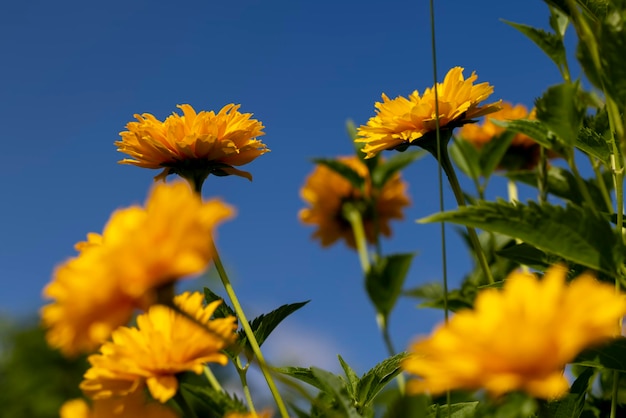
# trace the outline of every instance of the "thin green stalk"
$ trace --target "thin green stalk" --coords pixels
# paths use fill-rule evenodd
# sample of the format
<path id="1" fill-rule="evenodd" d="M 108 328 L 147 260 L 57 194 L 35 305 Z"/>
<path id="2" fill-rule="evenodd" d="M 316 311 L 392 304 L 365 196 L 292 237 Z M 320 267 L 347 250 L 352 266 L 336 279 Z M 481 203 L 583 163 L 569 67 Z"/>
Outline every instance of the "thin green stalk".
<path id="1" fill-rule="evenodd" d="M 367 243 L 361 214 L 357 208 L 350 204 L 345 204 L 343 210 L 343 215 L 349 222 L 352 228 L 359 258 L 362 269 L 365 274 L 369 273 L 371 267 L 367 247 Z"/>
<path id="2" fill-rule="evenodd" d="M 540 153 L 538 165 L 538 182 L 537 186 L 538 190 L 538 203 L 541 204 L 547 202 L 548 184 L 548 172 L 548 161 L 545 148 L 540 145 Z"/>
<path id="3" fill-rule="evenodd" d="M 385 345 L 390 356 L 397 354 L 390 335 L 389 330 L 387 318 L 383 315 L 379 313 L 376 318 L 378 326 L 381 331 Z M 405 378 L 402 372 L 397 375 L 396 379 L 398 384 L 399 392 L 403 396 L 405 392 L 406 384 Z"/>
<path id="4" fill-rule="evenodd" d="M 247 380 L 247 375 L 248 365 L 243 366 L 239 357 L 240 356 L 235 356 L 233 360 L 239 377 L 243 388 L 244 396 L 246 399 L 248 407 L 251 413 L 256 414 L 256 409 L 255 409 L 249 386 Z"/>
<path id="5" fill-rule="evenodd" d="M 268 366 L 260 349 L 259 345 L 247 319 L 225 270 L 218 252 L 213 241 L 213 259 L 216 269 L 224 287 L 230 299 L 236 314 L 240 321 L 255 356 L 278 408 L 281 417 L 288 418 L 288 413 L 285 405 L 272 377 Z"/>
<path id="6" fill-rule="evenodd" d="M 223 265 L 217 249 L 213 240 L 211 239 L 213 255 L 213 260 L 219 276 L 232 304 L 236 314 L 240 321 L 246 336 L 259 365 L 278 408 L 280 414 L 282 418 L 288 418 L 288 412 L 280 394 L 272 377 L 268 366 L 261 351 L 253 331 L 241 306 Z M 199 196 L 202 196 L 202 185 L 207 176 L 202 173 L 199 175 L 192 175 L 184 177 Z"/>
<path id="7" fill-rule="evenodd" d="M 209 366 L 205 365 L 204 368 L 204 374 L 210 384 L 216 391 L 223 392 L 223 389 L 219 382 L 213 373 Z"/>
<path id="8" fill-rule="evenodd" d="M 612 210 L 612 201 L 608 190 L 605 183 L 602 173 L 600 169 L 600 162 L 598 159 L 594 158 L 590 155 L 588 155 L 590 162 L 595 174 L 596 178 L 596 182 L 604 200 L 606 206 L 605 210 L 609 212 Z"/>
<path id="9" fill-rule="evenodd" d="M 449 158 L 447 147 L 444 145 L 439 147 L 440 149 L 439 155 L 440 163 L 448 178 L 450 185 L 459 207 L 466 207 L 465 197 L 464 196 L 453 166 Z M 485 255 L 479 240 L 475 229 L 470 226 L 466 227 L 469 237 L 471 243 L 479 263 L 489 284 L 493 284 L 495 282 Z"/>
<path id="10" fill-rule="evenodd" d="M 583 196 L 583 198 L 587 204 L 592 210 L 596 215 L 598 211 L 596 207 L 595 203 L 590 194 L 587 186 L 580 174 L 577 168 L 575 160 L 573 151 L 568 153 L 567 160 L 569 166 L 571 170 L 574 175 L 575 180 Z"/>
<path id="11" fill-rule="evenodd" d="M 436 158 L 439 163 L 438 176 L 439 200 L 439 205 L 440 213 L 444 211 L 443 185 L 442 172 L 443 165 L 442 162 L 442 142 L 439 115 L 437 76 L 436 43 L 435 36 L 435 23 L 434 0 L 429 1 L 431 37 L 431 47 L 433 63 L 434 94 L 435 98 L 436 145 Z M 447 325 L 449 318 L 448 294 L 447 271 L 447 256 L 445 234 L 445 224 L 441 222 L 442 263 L 443 270 L 444 304 L 444 316 L 445 322 Z M 448 418 L 451 418 L 451 395 L 450 390 L 446 391 L 447 414 Z"/>

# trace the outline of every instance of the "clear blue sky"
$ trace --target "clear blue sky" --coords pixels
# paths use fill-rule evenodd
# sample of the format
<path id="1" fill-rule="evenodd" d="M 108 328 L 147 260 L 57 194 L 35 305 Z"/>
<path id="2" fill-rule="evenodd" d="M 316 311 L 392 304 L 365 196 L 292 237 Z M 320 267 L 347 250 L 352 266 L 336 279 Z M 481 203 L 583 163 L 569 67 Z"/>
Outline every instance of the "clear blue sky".
<path id="1" fill-rule="evenodd" d="M 3 195 L 0 207 L 0 312 L 17 316 L 30 316 L 42 305 L 41 288 L 49 281 L 55 265 L 74 255 L 73 245 L 91 231 L 100 232 L 113 209 L 144 201 L 156 171 L 116 164 L 123 157 L 112 144 L 134 113 L 150 112 L 161 120 L 176 109 L 176 104 L 189 103 L 198 110 L 218 110 L 227 103 L 240 103 L 242 112 L 251 112 L 267 126 L 264 141 L 272 151 L 244 168 L 255 176 L 252 183 L 239 177 L 210 178 L 205 185 L 205 196 L 218 196 L 237 207 L 238 217 L 218 230 L 218 244 L 244 306 L 252 316 L 290 302 L 312 299 L 310 304 L 288 319 L 268 342 L 277 357 L 283 356 L 279 346 L 292 335 L 298 343 L 326 344 L 328 353 L 311 346 L 303 366 L 336 364 L 337 351 L 361 373 L 386 356 L 364 289 L 357 256 L 342 244 L 324 250 L 309 238 L 314 229 L 300 225 L 296 214 L 303 205 L 297 193 L 311 170 L 311 157 L 346 155 L 353 151 L 344 129 L 347 118 L 361 124 L 374 114 L 374 104 L 383 92 L 392 97 L 433 85 L 428 1 L 328 1 L 267 0 L 166 2 L 162 1 L 54 2 L 35 0 L 28 2 L 3 2 L 0 8 L 0 118 L 2 149 Z M 541 51 L 499 18 L 547 28 L 548 8 L 540 1 L 512 1 L 436 2 L 439 79 L 453 66 L 462 66 L 495 86 L 494 98 L 529 105 L 549 85 L 559 82 L 558 70 Z M 384 252 L 419 251 L 408 280 L 407 287 L 441 278 L 438 225 L 415 225 L 414 220 L 437 211 L 435 162 L 425 158 L 405 172 L 413 202 L 404 222 L 394 224 L 394 238 L 384 242 Z M 391 319 L 392 334 L 398 348 L 404 349 L 411 337 L 428 331 L 442 313 L 415 310 L 413 300 L 403 300 Z M 456 281 L 469 268 L 470 260 L 449 227 L 451 280 Z M 503 194 L 505 189 L 495 182 L 493 192 Z"/>

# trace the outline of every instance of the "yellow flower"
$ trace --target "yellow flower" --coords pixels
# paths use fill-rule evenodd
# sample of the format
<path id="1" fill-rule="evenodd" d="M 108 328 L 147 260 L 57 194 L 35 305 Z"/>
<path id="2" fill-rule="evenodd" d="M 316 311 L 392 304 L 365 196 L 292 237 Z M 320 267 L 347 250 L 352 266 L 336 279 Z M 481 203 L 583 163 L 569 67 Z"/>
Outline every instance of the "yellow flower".
<path id="1" fill-rule="evenodd" d="M 368 159 L 374 156 L 380 151 L 413 144 L 425 135 L 436 130 L 437 113 L 436 113 L 434 88 L 428 88 L 421 97 L 416 89 L 408 98 L 400 96 L 394 99 L 389 99 L 383 92 L 382 96 L 383 102 L 376 102 L 377 115 L 368 120 L 366 125 L 359 127 L 356 142 L 366 143 L 363 149 Z M 478 105 L 487 98 L 493 93 L 493 87 L 487 83 L 473 84 L 478 76 L 474 73 L 466 80 L 463 76 L 463 67 L 454 67 L 447 74 L 443 83 L 437 83 L 439 119 L 440 128 L 451 129 L 464 124 L 475 118 L 497 111 L 499 107 L 499 102 L 483 106 Z"/>
<path id="2" fill-rule="evenodd" d="M 535 119 L 535 114 L 534 110 L 529 113 L 526 107 L 520 104 L 514 106 L 510 103 L 504 102 L 502 105 L 502 109 L 486 116 L 483 124 L 466 124 L 459 130 L 458 137 L 462 140 L 468 141 L 477 148 L 480 149 L 487 143 L 496 139 L 505 132 L 506 128 L 496 125 L 492 121 L 497 120 L 501 121 L 523 119 Z M 531 138 L 526 135 L 520 133 L 516 133 L 501 163 L 502 168 L 513 169 L 531 169 L 535 167 L 539 159 L 540 151 L 540 146 Z M 558 155 L 549 151 L 549 156 L 553 158 Z"/>
<path id="3" fill-rule="evenodd" d="M 394 175 L 381 190 L 374 190 L 369 179 L 368 169 L 362 161 L 355 156 L 338 158 L 339 161 L 349 166 L 366 180 L 365 195 L 342 176 L 325 166 L 318 165 L 307 179 L 300 193 L 302 198 L 310 207 L 302 209 L 299 214 L 300 220 L 304 223 L 318 226 L 312 237 L 320 240 L 322 246 L 328 246 L 340 239 L 344 239 L 349 247 L 355 248 L 355 240 L 351 225 L 342 215 L 342 206 L 348 202 L 366 206 L 362 215 L 366 238 L 370 243 L 374 243 L 376 238 L 376 230 L 374 220 L 374 211 L 377 211 L 380 233 L 386 236 L 391 236 L 391 229 L 389 224 L 391 219 L 403 219 L 403 208 L 411 203 L 406 193 L 407 185 L 401 179 L 400 174 Z"/>
<path id="4" fill-rule="evenodd" d="M 271 415 L 271 411 L 263 411 L 259 413 L 254 413 L 248 412 L 244 413 L 238 412 L 229 412 L 224 415 L 224 418 L 271 418 L 272 414 Z"/>
<path id="5" fill-rule="evenodd" d="M 229 104 L 223 107 L 216 115 L 214 111 L 197 113 L 189 104 L 178 105 L 184 115 L 174 113 L 161 122 L 151 114 L 135 115 L 136 121 L 130 122 L 126 125 L 127 131 L 120 132 L 121 140 L 114 142 L 119 151 L 128 154 L 131 158 L 121 160 L 122 164 L 131 164 L 141 167 L 155 169 L 164 169 L 155 179 L 163 179 L 170 174 L 178 174 L 187 178 L 194 172 L 201 172 L 205 176 L 211 173 L 218 175 L 237 175 L 251 179 L 251 174 L 233 168 L 250 162 L 259 156 L 269 151 L 263 143 L 255 138 L 264 135 L 262 123 L 251 118 L 252 114 L 238 112 L 240 105 Z"/>
<path id="6" fill-rule="evenodd" d="M 146 203 L 145 208 L 136 206 L 118 210 L 113 213 L 102 234 L 89 233 L 87 241 L 76 244 L 79 254 L 56 269 L 52 282 L 45 287 L 43 295 L 54 302 L 42 308 L 41 314 L 44 325 L 48 328 L 47 339 L 50 346 L 61 349 L 67 356 L 94 350 L 111 334 L 112 330 L 127 323 L 136 307 L 144 309 L 155 301 L 155 289 L 189 275 L 201 273 L 208 265 L 213 254 L 212 236 L 216 225 L 232 216 L 233 209 L 217 200 L 204 202 L 183 182 L 169 184 L 159 184 L 154 187 Z"/>
<path id="7" fill-rule="evenodd" d="M 486 289 L 478 294 L 474 309 L 460 311 L 445 324 L 438 327 L 429 338 L 416 341 L 411 348 L 412 355 L 403 364 L 403 369 L 422 378 L 409 383 L 410 392 L 427 392 L 437 394 L 456 389 L 485 389 L 494 396 L 521 389 L 534 397 L 550 399 L 562 396 L 568 391 L 568 383 L 563 374 L 564 366 L 584 349 L 603 342 L 619 334 L 618 320 L 626 313 L 626 297 L 616 294 L 614 286 L 599 282 L 589 273 L 582 274 L 567 285 L 566 280 L 567 269 L 558 264 L 549 269 L 541 281 L 529 273 L 514 272 L 508 277 L 502 290 Z"/>
<path id="8" fill-rule="evenodd" d="M 89 396 L 94 399 L 105 399 L 114 396 L 123 396 L 147 386 L 153 398 L 164 403 L 175 395 L 178 388 L 177 374 L 188 370 L 198 374 L 203 372 L 204 363 L 213 362 L 225 365 L 228 357 L 221 351 L 236 341 L 236 317 L 210 319 L 220 302 L 216 301 L 203 308 L 203 296 L 197 292 L 191 294 L 187 292 L 175 298 L 175 304 L 205 326 L 207 330 L 169 308 L 162 305 L 153 305 L 148 312 L 137 317 L 137 328 L 120 327 L 112 333 L 112 342 L 104 343 L 99 353 L 88 357 L 91 367 L 86 373 L 80 387 Z"/>
<path id="9" fill-rule="evenodd" d="M 126 418 L 177 418 L 178 416 L 173 410 L 159 403 L 151 402 L 147 402 L 142 391 L 135 391 L 127 396 L 121 397 L 113 397 L 108 399 L 96 400 L 91 407 L 84 399 L 76 399 L 65 402 L 60 409 L 60 418 L 109 418 L 113 417 Z"/>

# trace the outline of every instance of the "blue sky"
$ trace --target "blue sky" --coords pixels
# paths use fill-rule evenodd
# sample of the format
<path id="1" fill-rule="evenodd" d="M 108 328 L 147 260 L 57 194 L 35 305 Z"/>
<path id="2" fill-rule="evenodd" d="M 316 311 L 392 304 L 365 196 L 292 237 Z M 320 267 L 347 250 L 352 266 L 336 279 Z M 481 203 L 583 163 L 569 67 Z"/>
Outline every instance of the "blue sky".
<path id="1" fill-rule="evenodd" d="M 0 112 L 3 170 L 3 198 L 0 207 L 0 312 L 19 317 L 32 316 L 42 304 L 41 289 L 50 279 L 54 266 L 74 255 L 73 245 L 91 231 L 100 232 L 113 209 L 143 202 L 157 172 L 116 163 L 123 157 L 112 144 L 135 113 L 151 113 L 161 120 L 176 109 L 177 104 L 188 103 L 198 110 L 215 110 L 234 102 L 266 125 L 264 141 L 272 151 L 244 168 L 255 176 L 253 183 L 239 177 L 211 178 L 205 183 L 205 196 L 219 196 L 238 209 L 238 217 L 219 228 L 217 243 L 245 309 L 253 316 L 284 304 L 311 299 L 311 303 L 289 319 L 267 343 L 281 359 L 291 332 L 295 341 L 310 341 L 309 352 L 296 343 L 304 365 L 335 366 L 338 352 L 361 373 L 387 356 L 374 321 L 374 311 L 366 298 L 357 256 L 341 243 L 325 250 L 309 239 L 313 229 L 300 224 L 296 215 L 303 205 L 297 193 L 312 168 L 311 157 L 347 155 L 353 151 L 344 129 L 347 118 L 361 124 L 374 114 L 374 104 L 383 92 L 393 97 L 432 86 L 432 69 L 428 1 L 253 1 L 221 2 L 193 1 L 177 4 L 162 1 L 52 2 L 37 0 L 29 2 L 4 2 L 0 8 Z M 558 71 L 545 55 L 514 29 L 501 22 L 500 18 L 547 28 L 548 8 L 539 0 L 507 2 L 486 0 L 474 2 L 436 2 L 439 79 L 452 67 L 459 65 L 495 86 L 493 98 L 531 105 L 548 85 L 559 83 Z M 410 287 L 441 278 L 438 225 L 416 225 L 414 220 L 438 211 L 436 164 L 426 157 L 404 172 L 413 204 L 406 213 L 406 221 L 395 224 L 393 238 L 384 242 L 385 253 L 419 251 L 406 284 Z M 403 300 L 390 319 L 396 347 L 403 349 L 414 335 L 427 332 L 442 313 L 415 310 L 413 300 Z M 471 264 L 452 228 L 448 228 L 451 280 L 458 280 Z M 492 194 L 505 194 L 501 181 L 493 183 Z M 446 206 L 455 207 L 448 192 Z M 322 353 L 313 343 L 327 347 Z"/>

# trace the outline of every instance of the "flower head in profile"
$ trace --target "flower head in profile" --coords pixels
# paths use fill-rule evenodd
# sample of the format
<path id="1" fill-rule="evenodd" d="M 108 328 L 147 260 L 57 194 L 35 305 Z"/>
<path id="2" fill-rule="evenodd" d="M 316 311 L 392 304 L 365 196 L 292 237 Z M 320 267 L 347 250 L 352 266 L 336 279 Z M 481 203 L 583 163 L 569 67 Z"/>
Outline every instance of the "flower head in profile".
<path id="1" fill-rule="evenodd" d="M 60 418 L 110 418 L 114 417 L 125 418 L 178 418 L 178 416 L 173 410 L 166 406 L 156 402 L 150 402 L 146 400 L 143 391 L 139 390 L 122 397 L 114 397 L 93 401 L 91 406 L 83 399 L 75 399 L 65 402 L 61 407 L 59 412 Z"/>
<path id="2" fill-rule="evenodd" d="M 462 140 L 469 142 L 478 149 L 482 149 L 489 142 L 499 140 L 505 132 L 506 128 L 495 124 L 493 121 L 502 121 L 524 119 L 535 120 L 535 114 L 534 110 L 530 112 L 524 105 L 518 104 L 514 106 L 510 103 L 504 102 L 500 110 L 485 116 L 485 118 L 482 124 L 466 124 L 458 131 L 458 137 Z M 501 163 L 502 168 L 511 169 L 531 169 L 536 166 L 540 156 L 539 145 L 533 139 L 526 135 L 521 133 L 515 133 Z M 550 156 L 557 156 L 553 152 Z"/>
<path id="3" fill-rule="evenodd" d="M 232 216 L 234 210 L 217 199 L 205 202 L 182 181 L 170 184 L 160 183 L 154 187 L 144 207 L 135 206 L 115 211 L 101 234 L 89 233 L 87 241 L 76 244 L 79 254 L 56 269 L 52 281 L 44 289 L 44 297 L 54 301 L 42 308 L 41 315 L 44 326 L 48 328 L 47 337 L 48 343 L 68 355 L 95 350 L 119 326 L 126 324 L 136 308 L 145 309 L 156 300 L 156 289 L 185 277 L 200 273 L 206 269 L 213 255 L 213 235 L 217 225 Z"/>
<path id="4" fill-rule="evenodd" d="M 154 304 L 147 313 L 137 316 L 137 328 L 120 327 L 112 333 L 112 342 L 105 342 L 98 353 L 87 358 L 92 367 L 86 373 L 80 387 L 87 395 L 96 400 L 109 398 L 113 396 L 124 396 L 146 386 L 154 399 L 163 403 L 173 397 L 178 389 L 177 374 L 188 370 L 197 374 L 201 374 L 205 363 L 210 362 L 226 365 L 227 357 L 222 351 L 233 343 L 236 339 L 237 322 L 235 317 L 210 319 L 221 301 L 215 301 L 203 307 L 203 297 L 199 292 L 191 293 L 187 292 L 175 298 L 174 302 L 178 307 L 204 325 L 204 328 L 166 306 Z"/>
<path id="5" fill-rule="evenodd" d="M 411 346 L 412 355 L 402 363 L 404 370 L 421 378 L 409 383 L 409 391 L 440 394 L 448 390 L 461 389 L 473 390 L 482 388 L 494 396 L 517 390 L 524 391 L 535 397 L 549 399 L 562 397 L 570 387 L 563 373 L 564 366 L 584 349 L 606 341 L 619 334 L 618 320 L 626 313 L 626 297 L 616 293 L 614 286 L 596 281 L 594 277 L 587 273 L 580 275 L 568 284 L 566 280 L 567 269 L 558 264 L 549 269 L 541 280 L 529 273 L 514 272 L 508 277 L 502 290 L 491 288 L 478 293 L 474 309 L 460 311 L 446 324 L 439 326 L 429 338 L 419 340 Z"/>
<path id="6" fill-rule="evenodd" d="M 376 116 L 370 118 L 366 125 L 359 127 L 356 142 L 365 143 L 363 150 L 366 154 L 366 158 L 371 158 L 383 150 L 398 148 L 403 149 L 409 145 L 413 145 L 427 134 L 436 131 L 437 119 L 435 93 L 434 88 L 427 88 L 421 97 L 416 89 L 408 98 L 400 96 L 394 99 L 389 99 L 386 95 L 382 94 L 383 101 L 375 104 L 377 111 Z M 467 123 L 472 119 L 497 111 L 499 107 L 499 103 L 480 106 L 493 92 L 493 87 L 487 83 L 474 84 L 478 76 L 474 73 L 466 80 L 463 75 L 463 67 L 454 67 L 448 73 L 443 82 L 437 84 L 438 107 L 439 115 L 438 119 L 440 128 L 449 130 Z"/>
<path id="7" fill-rule="evenodd" d="M 322 246 L 328 246 L 343 238 L 349 247 L 355 248 L 355 240 L 351 225 L 345 218 L 343 214 L 343 207 L 347 202 L 360 207 L 367 241 L 375 244 L 376 236 L 375 216 L 378 216 L 379 232 L 386 236 L 391 236 L 390 220 L 395 219 L 403 219 L 403 209 L 411 203 L 407 195 L 407 184 L 401 180 L 400 174 L 396 174 L 379 190 L 373 188 L 371 183 L 366 165 L 356 156 L 338 158 L 339 162 L 347 165 L 360 175 L 365 181 L 364 192 L 354 187 L 349 181 L 333 170 L 323 165 L 317 165 L 306 181 L 300 193 L 302 198 L 309 206 L 300 211 L 299 218 L 303 223 L 318 226 L 312 237 L 321 240 Z"/>
<path id="8" fill-rule="evenodd" d="M 198 113 L 188 104 L 178 105 L 184 114 L 173 113 L 162 122 L 149 113 L 134 116 L 138 121 L 129 122 L 126 126 L 127 130 L 119 134 L 123 138 L 115 143 L 119 151 L 131 156 L 120 163 L 155 169 L 164 169 L 155 179 L 163 179 L 170 174 L 178 174 L 188 179 L 199 177 L 203 179 L 209 174 L 224 175 L 237 175 L 251 179 L 251 174 L 234 168 L 248 163 L 270 150 L 257 137 L 264 135 L 262 122 L 251 118 L 252 114 L 239 112 L 239 105 L 230 104 L 223 107 L 217 114 L 213 111 L 202 111 Z"/>

